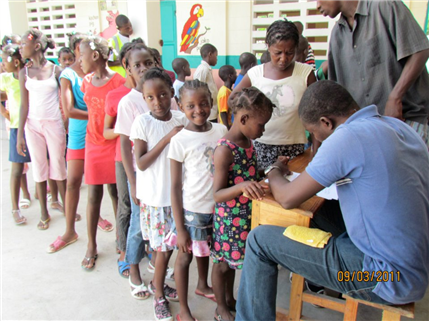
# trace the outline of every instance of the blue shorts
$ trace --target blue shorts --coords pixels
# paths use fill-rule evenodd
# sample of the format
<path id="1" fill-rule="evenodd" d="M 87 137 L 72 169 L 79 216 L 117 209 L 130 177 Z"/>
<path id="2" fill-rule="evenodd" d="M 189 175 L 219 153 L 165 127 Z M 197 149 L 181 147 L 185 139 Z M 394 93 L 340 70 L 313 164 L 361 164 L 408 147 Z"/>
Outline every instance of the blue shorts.
<path id="1" fill-rule="evenodd" d="M 16 146 L 17 146 L 17 135 L 18 129 L 16 128 L 10 128 L 9 151 L 9 161 L 15 163 L 27 163 L 31 162 L 31 160 L 28 148 L 26 147 L 26 156 L 22 156 L 18 154 Z M 24 135 L 24 140 L 25 138 L 25 133 Z"/>

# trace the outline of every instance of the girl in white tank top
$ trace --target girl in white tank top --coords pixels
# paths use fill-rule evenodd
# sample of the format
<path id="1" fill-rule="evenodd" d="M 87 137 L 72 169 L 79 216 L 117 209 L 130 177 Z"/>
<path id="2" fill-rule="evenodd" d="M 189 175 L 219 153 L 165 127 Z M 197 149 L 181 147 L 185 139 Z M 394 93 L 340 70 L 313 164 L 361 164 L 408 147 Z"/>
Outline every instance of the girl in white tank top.
<path id="1" fill-rule="evenodd" d="M 22 36 L 21 52 L 23 59 L 31 59 L 32 65 L 20 71 L 21 108 L 17 141 L 17 152 L 22 155 L 26 153 L 24 137 L 24 128 L 29 152 L 32 156 L 33 170 L 33 176 L 35 181 L 41 209 L 41 218 L 37 227 L 42 230 L 47 229 L 49 225 L 50 217 L 48 212 L 46 199 L 47 189 L 46 182 L 49 178 L 56 181 L 63 203 L 65 199 L 66 177 L 65 154 L 66 140 L 65 131 L 59 107 L 59 84 L 57 80 L 61 72 L 61 68 L 50 63 L 46 59 L 44 54 L 47 49 L 56 47 L 54 42 L 37 29 L 31 29 Z M 47 155 L 48 151 L 50 159 L 48 164 Z"/>

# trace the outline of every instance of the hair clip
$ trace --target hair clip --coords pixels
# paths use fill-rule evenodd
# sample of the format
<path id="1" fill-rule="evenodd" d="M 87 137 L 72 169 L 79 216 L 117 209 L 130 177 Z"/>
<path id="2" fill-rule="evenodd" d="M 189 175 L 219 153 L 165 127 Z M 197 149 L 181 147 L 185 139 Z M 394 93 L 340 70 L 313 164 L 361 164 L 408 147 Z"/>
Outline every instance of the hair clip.
<path id="1" fill-rule="evenodd" d="M 9 38 L 6 42 L 7 45 L 12 44 L 12 40 L 10 39 Z"/>
<path id="2" fill-rule="evenodd" d="M 91 49 L 92 50 L 96 50 L 96 46 L 94 42 L 91 41 L 89 44 L 89 45 Z"/>
<path id="3" fill-rule="evenodd" d="M 74 30 L 69 34 L 74 35 L 76 34 L 76 31 Z"/>
<path id="4" fill-rule="evenodd" d="M 27 39 L 31 41 L 32 41 L 34 37 L 33 34 L 29 33 L 31 34 L 28 34 Z"/>
<path id="5" fill-rule="evenodd" d="M 7 58 L 7 62 L 9 62 L 9 63 L 13 61 L 11 60 L 13 60 L 11 56 L 8 56 Z"/>

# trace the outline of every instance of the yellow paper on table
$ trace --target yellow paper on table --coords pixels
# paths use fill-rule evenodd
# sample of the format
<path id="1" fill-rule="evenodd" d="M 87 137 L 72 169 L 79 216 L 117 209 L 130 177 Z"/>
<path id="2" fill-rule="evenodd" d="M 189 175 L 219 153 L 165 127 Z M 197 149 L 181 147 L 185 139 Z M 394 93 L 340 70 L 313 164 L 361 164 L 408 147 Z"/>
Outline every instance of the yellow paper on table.
<path id="1" fill-rule="evenodd" d="M 314 247 L 319 248 L 323 248 L 328 242 L 328 241 L 332 235 L 331 233 L 323 231 L 319 229 L 315 228 L 311 228 L 300 226 L 295 225 L 291 225 L 285 229 L 283 235 L 295 241 Z"/>

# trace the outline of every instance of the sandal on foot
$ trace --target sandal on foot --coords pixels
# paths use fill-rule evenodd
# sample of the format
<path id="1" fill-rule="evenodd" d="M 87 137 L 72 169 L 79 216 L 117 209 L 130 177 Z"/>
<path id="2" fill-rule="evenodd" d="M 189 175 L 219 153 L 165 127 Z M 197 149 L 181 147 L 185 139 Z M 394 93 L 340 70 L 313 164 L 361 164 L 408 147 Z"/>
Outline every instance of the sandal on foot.
<path id="1" fill-rule="evenodd" d="M 41 230 L 45 230 L 49 228 L 49 223 L 51 218 L 49 216 L 47 219 L 43 221 L 44 220 L 40 220 L 37 226 L 38 229 Z"/>
<path id="2" fill-rule="evenodd" d="M 19 201 L 19 208 L 22 209 L 27 209 L 29 208 L 31 204 L 31 200 L 30 199 L 26 199 L 24 198 Z"/>
<path id="3" fill-rule="evenodd" d="M 64 214 L 65 212 L 62 204 L 58 201 L 53 201 L 55 202 L 51 202 L 50 209 L 56 210 Z"/>
<path id="4" fill-rule="evenodd" d="M 109 232 L 113 230 L 113 226 L 110 222 L 105 219 L 100 219 L 98 222 L 98 228 L 106 232 Z"/>
<path id="5" fill-rule="evenodd" d="M 174 269 L 170 267 L 167 268 L 167 269 L 165 278 L 169 280 L 175 281 L 174 280 Z M 154 274 L 155 272 L 155 268 L 152 264 L 150 260 L 147 268 L 148 272 Z"/>
<path id="6" fill-rule="evenodd" d="M 72 240 L 68 242 L 63 241 L 61 237 L 62 236 L 58 236 L 56 240 L 51 244 L 50 245 L 47 250 L 48 253 L 55 253 L 61 250 L 67 246 L 77 241 L 78 237 L 78 236 Z"/>
<path id="7" fill-rule="evenodd" d="M 89 272 L 90 271 L 91 271 L 95 268 L 97 257 L 98 259 L 98 254 L 93 255 L 95 256 L 90 257 L 86 257 L 85 256 L 84 261 L 87 261 L 86 262 L 85 266 L 82 261 L 81 267 L 85 270 Z M 90 263 L 91 260 L 93 260 L 93 263 L 91 267 L 87 267 L 86 265 Z"/>
<path id="8" fill-rule="evenodd" d="M 131 278 L 129 278 L 129 283 L 131 287 L 131 296 L 136 299 L 139 300 L 145 300 L 149 298 L 150 294 L 147 288 L 144 284 L 144 282 L 143 281 L 141 285 L 136 285 L 132 283 Z M 143 293 L 143 296 L 139 296 L 138 294 L 140 294 Z"/>
<path id="9" fill-rule="evenodd" d="M 213 302 L 217 302 L 214 294 L 213 293 L 211 294 L 206 294 L 198 290 L 195 290 L 195 294 L 206 298 L 213 301 Z"/>
<path id="10" fill-rule="evenodd" d="M 166 284 L 164 284 L 164 295 L 167 300 L 170 301 L 178 302 L 179 301 L 179 297 L 177 293 L 177 290 L 173 288 Z M 156 288 L 155 287 L 153 284 L 152 280 L 148 286 L 148 288 L 149 292 L 153 295 L 155 295 Z"/>
<path id="11" fill-rule="evenodd" d="M 173 321 L 173 317 L 170 310 L 169 306 L 169 302 L 163 297 L 157 298 L 159 299 L 154 298 L 153 304 L 154 308 L 154 312 L 155 320 L 158 321 Z"/>
<path id="12" fill-rule="evenodd" d="M 27 220 L 24 216 L 21 215 L 20 210 L 12 210 L 13 217 L 16 225 L 26 224 Z"/>
<path id="13" fill-rule="evenodd" d="M 120 276 L 122 276 L 124 278 L 129 278 L 129 273 L 128 275 L 124 275 L 124 272 L 130 270 L 130 266 L 127 262 L 123 261 L 119 261 L 119 258 L 117 261 L 118 265 L 118 269 Z M 136 285 L 135 287 L 137 287 Z"/>
<path id="14" fill-rule="evenodd" d="M 226 320 L 222 318 L 221 314 L 218 313 L 217 308 L 215 311 L 214 321 L 226 321 Z"/>

